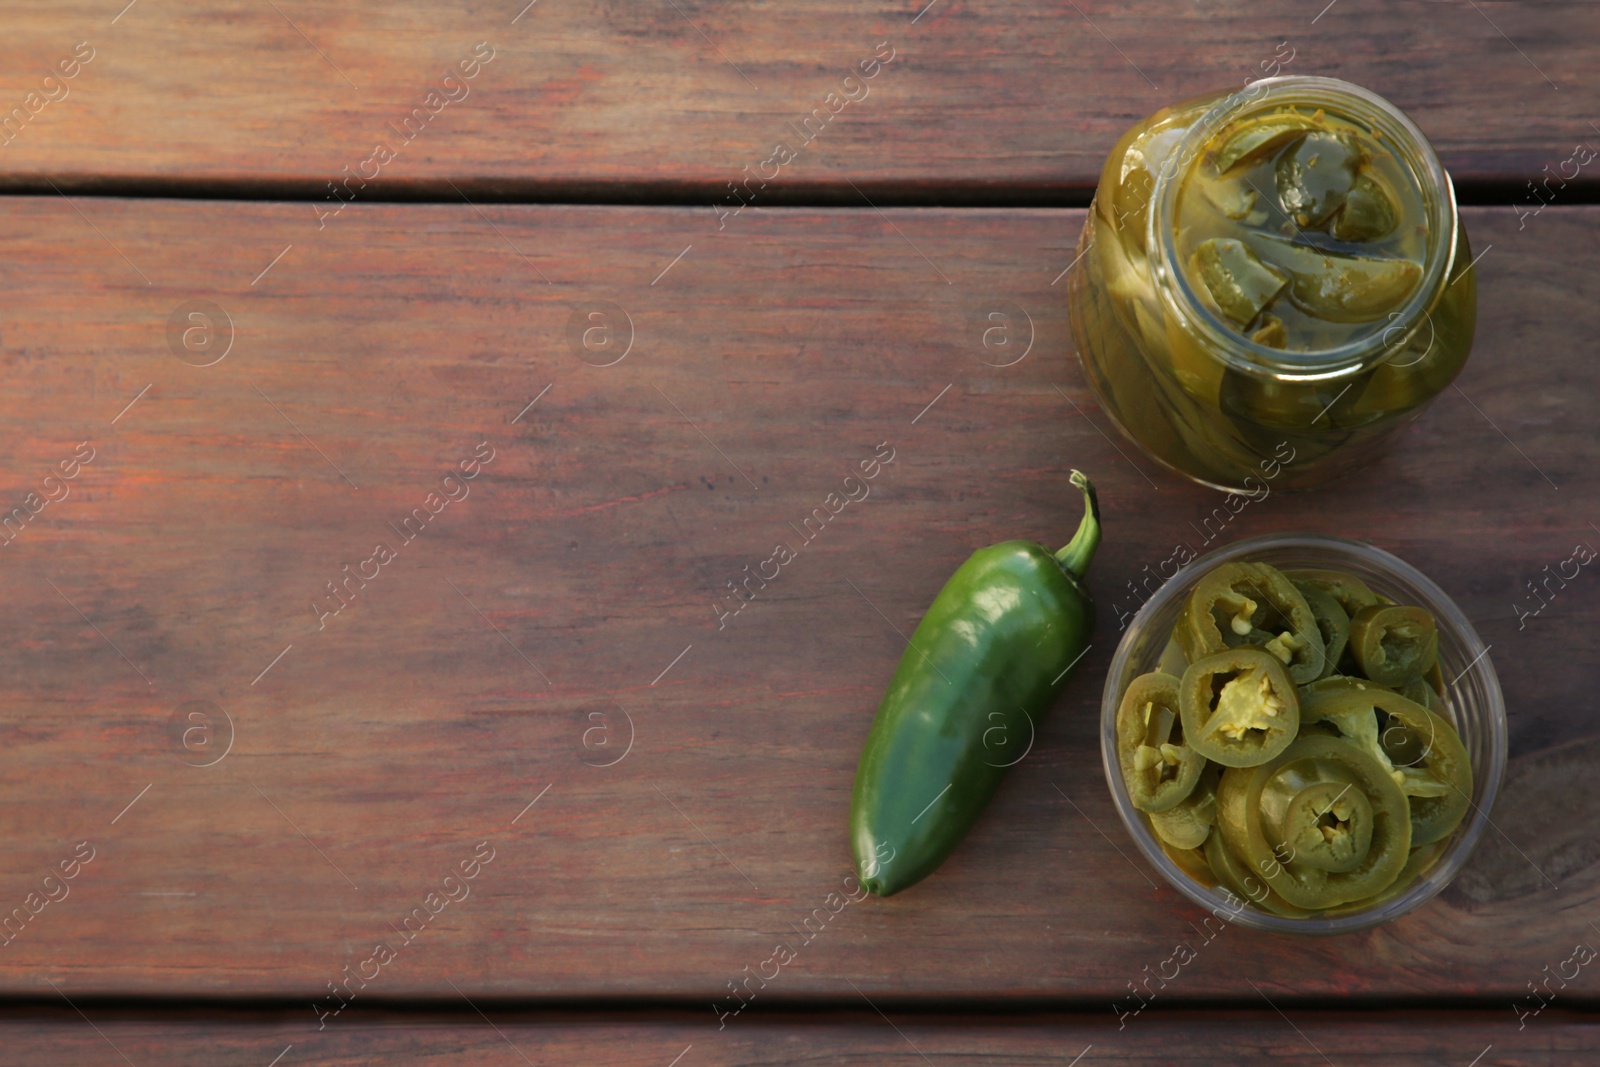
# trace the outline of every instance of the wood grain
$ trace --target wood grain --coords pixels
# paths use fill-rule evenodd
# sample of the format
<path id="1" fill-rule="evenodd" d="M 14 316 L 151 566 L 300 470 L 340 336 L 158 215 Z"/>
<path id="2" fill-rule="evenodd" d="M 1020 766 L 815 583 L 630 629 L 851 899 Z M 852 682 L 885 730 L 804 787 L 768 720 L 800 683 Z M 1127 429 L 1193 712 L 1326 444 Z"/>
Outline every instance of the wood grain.
<path id="1" fill-rule="evenodd" d="M 1266 1009 L 1231 1014 L 1175 1012 L 1117 1029 L 1114 1023 L 1060 1015 L 1001 1020 L 957 1015 L 927 1016 L 825 1013 L 805 1019 L 777 1016 L 718 1029 L 673 1015 L 642 1018 L 531 1016 L 489 1008 L 466 1023 L 455 1017 L 367 1012 L 361 1019 L 316 1033 L 295 1022 L 244 1018 L 226 1013 L 206 1022 L 175 1022 L 90 1007 L 84 1012 L 93 1027 L 67 1009 L 0 1025 L 6 1063 L 48 1062 L 73 1067 L 119 1062 L 117 1050 L 131 1062 L 214 1067 L 262 1067 L 281 1054 L 281 1064 L 351 1065 L 396 1061 L 442 1067 L 461 1064 L 520 1063 L 613 1067 L 752 1067 L 781 1064 L 855 1064 L 977 1062 L 1012 1067 L 1077 1064 L 1169 1065 L 1181 1047 L 1183 1064 L 1276 1067 L 1285 1063 L 1379 1063 L 1421 1067 L 1480 1062 L 1501 1067 L 1560 1067 L 1589 1063 L 1600 1050 L 1600 1032 L 1581 1017 L 1547 1018 L 1522 1033 L 1483 1012 L 1332 1013 L 1292 1008 L 1282 1016 Z"/>
<path id="2" fill-rule="evenodd" d="M 635 3 L 616 0 L 315 5 L 298 0 L 266 5 L 238 0 L 183 5 L 171 0 L 74 0 L 48 5 L 9 3 L 0 8 L 9 33 L 0 45 L 0 115 L 24 106 L 24 120 L 0 156 L 0 186 L 51 193 L 47 178 L 61 188 L 254 189 L 319 199 L 370 156 L 377 141 L 394 142 L 398 156 L 369 183 L 348 186 L 359 197 L 679 198 L 711 205 L 773 153 L 815 109 L 842 108 L 759 195 L 758 205 L 809 198 L 860 206 L 863 195 L 947 204 L 963 198 L 1085 195 L 1115 138 L 1139 118 L 1178 100 L 1259 77 L 1276 56 L 1293 55 L 1284 72 L 1338 76 L 1371 87 L 1410 111 L 1460 181 L 1497 180 L 1507 202 L 1525 197 L 1524 181 L 1558 172 L 1576 144 L 1596 138 L 1590 104 L 1600 16 L 1589 2 L 1309 4 L 1295 0 L 1204 7 L 1168 2 L 1032 4 L 1008 0 L 916 0 L 788 5 L 755 0 Z M 494 59 L 402 145 L 393 132 L 479 41 L 490 44 Z M 896 57 L 846 105 L 826 101 L 882 42 Z M 95 56 L 63 89 L 43 80 L 83 40 Z"/>
<path id="3" fill-rule="evenodd" d="M 1022 997 L 1070 999 L 1106 1011 L 1202 917 L 1137 859 L 1110 806 L 1099 758 L 1095 713 L 1127 583 L 1196 533 L 1215 496 L 1166 477 L 1111 433 L 1073 361 L 1059 278 L 1082 223 L 1081 211 L 767 211 L 720 237 L 698 210 L 354 205 L 320 233 L 299 204 L 1 199 L 9 271 L 0 330 L 0 499 L 7 509 L 67 486 L 0 549 L 11 640 L 5 643 L 7 772 L 0 784 L 4 914 L 89 841 L 66 898 L 40 907 L 0 953 L 4 993 L 251 995 L 316 998 L 357 970 L 375 974 L 351 1005 L 402 996 L 672 996 L 731 1011 L 730 989 L 790 941 L 799 951 L 759 999 L 906 997 L 964 1007 Z M 1371 469 L 1311 495 L 1274 495 L 1239 514 L 1227 537 L 1305 528 L 1367 538 L 1419 565 L 1452 593 L 1489 643 L 1510 706 L 1513 764 L 1491 834 L 1453 889 L 1392 926 L 1336 939 L 1296 940 L 1227 928 L 1164 994 L 1171 997 L 1392 997 L 1470 995 L 1506 1005 L 1598 932 L 1600 862 L 1586 829 L 1600 816 L 1593 775 L 1600 591 L 1586 572 L 1519 630 L 1523 586 L 1597 533 L 1596 208 L 1549 209 L 1520 232 L 1511 210 L 1469 210 L 1483 293 L 1479 346 L 1460 381 Z M 829 908 L 850 867 L 844 824 L 855 759 L 883 687 L 931 594 L 973 548 L 1015 536 L 1059 542 L 1078 520 L 1066 472 L 1077 465 L 1097 478 L 1107 537 L 1091 576 L 1102 602 L 1097 643 L 1033 749 L 948 866 L 902 897 Z M 895 459 L 724 628 L 712 605 L 885 442 Z M 232 318 L 232 349 L 200 348 L 169 348 L 169 316 L 208 299 Z M 494 456 L 407 544 L 396 528 L 484 441 Z M 625 358 L 571 340 L 606 303 L 633 324 Z M 332 618 L 327 587 L 382 542 L 396 551 Z M 43 479 L 86 441 L 95 455 L 68 483 Z M 994 309 L 1011 314 L 1011 349 L 982 343 Z M 1559 996 L 1594 996 L 1592 968 Z M 494 857 L 460 880 L 485 840 Z"/>

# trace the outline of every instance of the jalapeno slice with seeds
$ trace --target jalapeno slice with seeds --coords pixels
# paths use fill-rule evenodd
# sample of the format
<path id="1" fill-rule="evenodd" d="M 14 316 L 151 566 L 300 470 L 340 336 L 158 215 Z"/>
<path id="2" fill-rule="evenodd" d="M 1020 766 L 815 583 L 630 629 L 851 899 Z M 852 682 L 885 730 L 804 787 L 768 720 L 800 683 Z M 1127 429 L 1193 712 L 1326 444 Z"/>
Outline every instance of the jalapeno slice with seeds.
<path id="1" fill-rule="evenodd" d="M 1406 798 L 1384 768 L 1370 756 L 1343 739 L 1323 736 L 1300 737 L 1274 759 L 1256 767 L 1227 769 L 1218 785 L 1219 827 L 1228 847 L 1249 863 L 1256 863 L 1268 885 L 1289 903 L 1302 908 L 1325 909 L 1376 894 L 1391 884 L 1404 866 L 1412 841 Z"/>
<path id="2" fill-rule="evenodd" d="M 1449 718 L 1432 616 L 1375 591 L 1353 574 L 1329 569 L 1278 570 L 1266 563 L 1237 561 L 1214 566 L 1194 582 L 1159 658 L 1159 673 L 1135 679 L 1143 685 L 1176 683 L 1180 743 L 1200 759 L 1201 774 L 1181 800 L 1159 811 L 1146 810 L 1146 823 L 1167 855 L 1196 882 L 1219 887 L 1265 912 L 1295 917 L 1352 915 L 1397 898 L 1440 859 L 1471 802 L 1473 765 Z M 1319 652 L 1319 673 L 1305 681 L 1295 678 L 1296 619 L 1309 624 Z M 1130 688 L 1119 703 L 1119 729 L 1129 708 Z M 1359 662 L 1353 650 L 1358 637 L 1383 654 L 1365 647 Z M 1159 752 L 1158 741 L 1138 742 Z"/>
<path id="3" fill-rule="evenodd" d="M 1249 767 L 1268 761 L 1290 744 L 1299 728 L 1299 704 L 1295 689 L 1278 659 L 1259 648 L 1238 648 L 1206 656 L 1189 665 L 1179 685 L 1180 712 L 1189 746 L 1206 758 L 1228 767 Z"/>
<path id="4" fill-rule="evenodd" d="M 1437 658 L 1438 638 L 1436 623 L 1431 615 L 1422 608 L 1398 605 L 1376 605 L 1360 610 L 1351 620 L 1349 645 L 1353 658 L 1367 677 L 1383 685 L 1398 688 L 1423 675 L 1433 666 Z"/>
<path id="5" fill-rule="evenodd" d="M 1413 846 L 1442 840 L 1457 828 L 1469 807 L 1473 788 L 1471 762 L 1456 730 L 1446 719 L 1398 693 L 1375 686 L 1368 689 L 1329 690 L 1307 695 L 1301 715 L 1313 721 L 1325 720 L 1341 723 L 1362 721 L 1370 714 L 1377 732 L 1377 758 L 1409 801 Z M 1368 749 L 1368 742 L 1351 737 L 1351 741 Z"/>
<path id="6" fill-rule="evenodd" d="M 1136 677 L 1123 696 L 1117 715 L 1118 761 L 1133 804 L 1148 813 L 1164 812 L 1179 804 L 1193 790 L 1204 766 L 1204 759 L 1188 745 L 1180 710 L 1178 678 L 1157 672 Z"/>
<path id="7" fill-rule="evenodd" d="M 1297 684 L 1311 681 L 1323 674 L 1327 659 L 1318 622 L 1303 596 L 1280 571 L 1264 563 L 1227 563 L 1215 568 L 1201 579 L 1186 602 L 1174 632 L 1190 662 L 1233 647 L 1252 646 L 1265 649 L 1287 666 L 1289 677 Z"/>

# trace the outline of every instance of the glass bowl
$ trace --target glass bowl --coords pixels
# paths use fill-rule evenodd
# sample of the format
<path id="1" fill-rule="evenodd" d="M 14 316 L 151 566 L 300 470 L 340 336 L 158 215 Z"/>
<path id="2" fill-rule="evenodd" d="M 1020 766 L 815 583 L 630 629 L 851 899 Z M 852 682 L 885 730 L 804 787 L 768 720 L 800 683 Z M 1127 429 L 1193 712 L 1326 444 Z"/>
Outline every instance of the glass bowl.
<path id="1" fill-rule="evenodd" d="M 1275 932 L 1331 934 L 1367 929 L 1408 913 L 1441 891 L 1458 873 L 1483 834 L 1505 770 L 1508 742 L 1503 696 L 1484 644 L 1458 607 L 1437 584 L 1397 556 L 1360 541 L 1314 534 L 1275 534 L 1240 540 L 1196 559 L 1158 589 L 1135 616 L 1119 644 L 1108 673 L 1102 700 L 1102 756 L 1107 780 L 1117 812 L 1147 861 L 1179 892 L 1208 911 L 1227 913 L 1229 922 Z M 1286 917 L 1260 910 L 1216 887 L 1194 880 L 1166 854 L 1143 814 L 1133 806 L 1117 762 L 1115 723 L 1120 696 L 1135 676 L 1156 670 L 1185 597 L 1207 571 L 1229 561 L 1265 562 L 1279 568 L 1341 569 L 1364 580 L 1374 592 L 1401 604 L 1421 606 L 1435 617 L 1439 634 L 1438 659 L 1445 685 L 1446 716 L 1458 730 L 1472 766 L 1474 788 L 1470 809 L 1435 863 L 1403 892 L 1364 911 L 1336 916 Z"/>

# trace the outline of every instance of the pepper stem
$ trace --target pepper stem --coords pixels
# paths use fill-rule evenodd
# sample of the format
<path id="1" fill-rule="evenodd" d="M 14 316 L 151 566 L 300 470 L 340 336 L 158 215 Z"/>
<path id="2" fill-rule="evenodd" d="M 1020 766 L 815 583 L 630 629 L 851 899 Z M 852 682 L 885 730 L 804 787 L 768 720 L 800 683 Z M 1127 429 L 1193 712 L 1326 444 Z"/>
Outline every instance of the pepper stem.
<path id="1" fill-rule="evenodd" d="M 1095 489 L 1089 478 L 1080 471 L 1074 469 L 1071 473 L 1071 481 L 1083 494 L 1085 505 L 1085 513 L 1076 532 L 1068 544 L 1054 555 L 1057 560 L 1066 570 L 1080 577 L 1084 575 L 1101 540 L 1100 517 Z"/>

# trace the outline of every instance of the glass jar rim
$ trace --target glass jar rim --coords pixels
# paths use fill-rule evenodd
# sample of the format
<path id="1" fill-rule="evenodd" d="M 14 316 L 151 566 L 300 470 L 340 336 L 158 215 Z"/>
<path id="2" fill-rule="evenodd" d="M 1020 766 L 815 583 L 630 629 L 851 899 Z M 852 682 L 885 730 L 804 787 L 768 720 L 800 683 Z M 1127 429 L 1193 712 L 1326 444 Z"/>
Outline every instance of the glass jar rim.
<path id="1" fill-rule="evenodd" d="M 1457 207 L 1451 180 L 1426 137 L 1407 115 L 1381 96 L 1351 82 L 1319 76 L 1290 75 L 1261 79 L 1222 97 L 1191 125 L 1163 161 L 1155 179 L 1145 239 L 1167 311 L 1197 330 L 1229 368 L 1252 375 L 1299 382 L 1327 381 L 1362 373 L 1403 351 L 1433 305 L 1454 263 L 1458 240 Z M 1174 234 L 1178 191 L 1203 146 L 1235 119 L 1269 108 L 1295 104 L 1319 107 L 1380 132 L 1416 178 L 1428 212 L 1428 247 L 1421 280 L 1399 310 L 1390 312 L 1391 326 L 1342 345 L 1300 354 L 1304 358 L 1288 360 L 1283 351 L 1254 341 L 1222 322 L 1198 296 L 1181 269 Z M 1398 332 L 1399 341 L 1388 340 Z"/>

